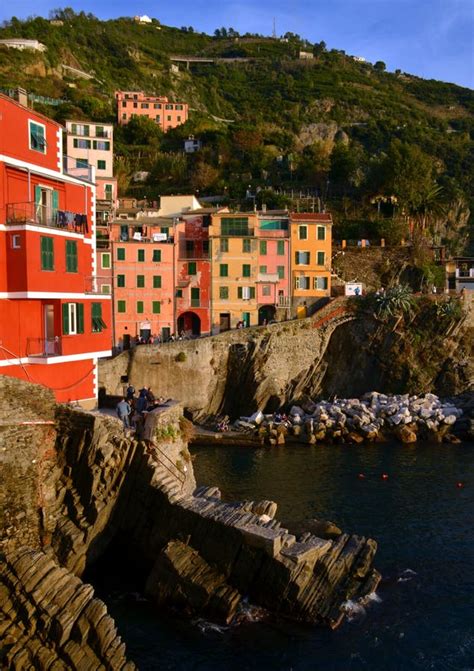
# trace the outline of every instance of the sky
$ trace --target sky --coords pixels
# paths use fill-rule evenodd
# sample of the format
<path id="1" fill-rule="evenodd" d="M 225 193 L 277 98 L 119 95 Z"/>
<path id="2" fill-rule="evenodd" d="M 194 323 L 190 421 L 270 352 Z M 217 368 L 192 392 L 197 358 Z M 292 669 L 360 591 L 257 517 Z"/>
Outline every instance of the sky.
<path id="1" fill-rule="evenodd" d="M 380 60 L 385 62 L 389 71 L 397 69 L 426 78 L 447 81 L 474 88 L 474 0 L 182 0 L 178 3 L 168 2 L 161 4 L 146 0 L 138 0 L 132 3 L 128 0 L 66 0 L 62 3 L 57 0 L 16 0 L 13 13 L 19 18 L 35 15 L 47 16 L 52 8 L 60 6 L 72 6 L 75 11 L 91 12 L 102 19 L 139 14 L 146 14 L 169 26 L 193 26 L 195 30 L 212 34 L 219 27 L 232 27 L 242 33 L 248 32 L 272 35 L 274 18 L 277 36 L 291 31 L 312 42 L 325 41 L 328 48 L 343 49 L 349 54 L 363 57 L 372 62 Z M 11 19 L 12 4 L 0 1 L 0 21 Z"/>

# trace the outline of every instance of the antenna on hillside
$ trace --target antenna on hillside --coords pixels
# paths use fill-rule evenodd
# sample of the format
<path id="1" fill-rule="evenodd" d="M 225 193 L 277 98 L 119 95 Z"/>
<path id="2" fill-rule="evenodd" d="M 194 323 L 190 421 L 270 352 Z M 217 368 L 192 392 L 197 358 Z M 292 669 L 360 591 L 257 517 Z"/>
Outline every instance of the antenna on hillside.
<path id="1" fill-rule="evenodd" d="M 276 21 L 274 16 L 273 19 L 273 31 L 272 36 L 275 40 L 276 38 Z"/>

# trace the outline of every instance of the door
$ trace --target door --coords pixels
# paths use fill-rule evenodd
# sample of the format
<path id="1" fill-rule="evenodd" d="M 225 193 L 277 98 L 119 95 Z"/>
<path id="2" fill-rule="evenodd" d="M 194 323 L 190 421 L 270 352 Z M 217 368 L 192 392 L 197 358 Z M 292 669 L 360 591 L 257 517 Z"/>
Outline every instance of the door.
<path id="1" fill-rule="evenodd" d="M 171 333 L 169 327 L 162 327 L 162 341 L 163 343 L 168 341 Z"/>
<path id="2" fill-rule="evenodd" d="M 199 307 L 200 305 L 200 289 L 198 288 L 192 287 L 191 290 L 191 307 Z"/>
<path id="3" fill-rule="evenodd" d="M 54 323 L 54 306 L 50 304 L 43 305 L 44 315 L 44 345 L 43 350 L 45 354 L 50 355 L 58 354 L 59 352 L 56 351 L 56 347 Z"/>
<path id="4" fill-rule="evenodd" d="M 54 225 L 57 211 L 58 209 L 58 192 L 52 189 L 43 187 L 36 185 L 35 191 L 36 223 L 46 226 Z"/>
<path id="5" fill-rule="evenodd" d="M 230 330 L 230 314 L 228 313 L 220 313 L 219 317 L 219 321 L 220 331 L 225 331 Z"/>

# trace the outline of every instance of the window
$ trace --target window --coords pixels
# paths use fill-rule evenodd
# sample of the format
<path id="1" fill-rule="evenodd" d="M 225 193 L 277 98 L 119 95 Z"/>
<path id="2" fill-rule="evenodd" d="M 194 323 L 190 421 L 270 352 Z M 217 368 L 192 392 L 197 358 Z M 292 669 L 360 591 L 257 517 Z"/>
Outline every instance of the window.
<path id="1" fill-rule="evenodd" d="M 255 289 L 254 287 L 250 287 L 244 286 L 246 287 L 238 287 L 238 298 L 240 299 L 247 300 L 254 299 L 255 297 Z"/>
<path id="2" fill-rule="evenodd" d="M 40 240 L 41 250 L 41 270 L 45 270 L 49 271 L 54 270 L 54 242 L 53 238 L 49 237 L 41 236 Z"/>
<path id="3" fill-rule="evenodd" d="M 181 116 L 178 115 L 177 118 L 177 122 L 181 122 Z"/>
<path id="4" fill-rule="evenodd" d="M 76 159 L 76 168 L 88 168 L 89 164 L 87 159 L 80 158 L 82 159 Z"/>
<path id="5" fill-rule="evenodd" d="M 266 274 L 267 272 L 267 266 L 265 265 L 261 265 L 259 268 L 259 272 L 263 274 Z"/>
<path id="6" fill-rule="evenodd" d="M 242 249 L 243 253 L 247 253 L 251 251 L 251 240 L 249 239 L 243 239 L 242 242 Z"/>
<path id="7" fill-rule="evenodd" d="M 159 301 L 152 301 L 152 310 L 153 314 L 160 314 L 161 308 L 161 302 Z"/>
<path id="8" fill-rule="evenodd" d="M 285 244 L 284 240 L 280 240 L 278 241 L 277 242 L 277 255 L 284 255 L 285 253 Z"/>
<path id="9" fill-rule="evenodd" d="M 220 264 L 220 277 L 228 277 L 228 264 Z"/>
<path id="10" fill-rule="evenodd" d="M 145 260 L 145 250 L 143 249 L 138 249 L 137 252 L 137 261 L 140 262 L 144 262 Z"/>
<path id="11" fill-rule="evenodd" d="M 173 105 L 171 104 L 166 104 L 165 107 L 166 110 L 173 110 Z"/>
<path id="12" fill-rule="evenodd" d="M 126 107 L 127 105 L 127 101 L 122 101 L 122 107 Z"/>
<path id="13" fill-rule="evenodd" d="M 183 110 L 183 105 L 179 104 L 178 103 L 175 107 L 176 110 Z"/>
<path id="14" fill-rule="evenodd" d="M 161 276 L 155 275 L 153 277 L 153 288 L 161 288 L 162 286 L 162 280 Z"/>
<path id="15" fill-rule="evenodd" d="M 122 114 L 122 119 L 125 120 L 127 119 L 127 114 L 125 113 Z"/>
<path id="16" fill-rule="evenodd" d="M 147 103 L 141 103 L 140 107 L 142 108 L 140 109 L 147 109 L 149 108 L 149 104 Z"/>
<path id="17" fill-rule="evenodd" d="M 327 290 L 328 288 L 328 278 L 326 277 L 315 277 L 314 280 L 314 289 L 319 290 Z"/>
<path id="18" fill-rule="evenodd" d="M 267 241 L 260 241 L 260 254 L 263 255 L 267 255 Z"/>
<path id="19" fill-rule="evenodd" d="M 309 265 L 310 261 L 310 252 L 295 252 L 295 264 L 298 265 Z"/>
<path id="20" fill-rule="evenodd" d="M 182 289 L 177 289 L 176 292 L 176 296 L 177 298 L 181 298 L 183 297 L 183 293 Z"/>
<path id="21" fill-rule="evenodd" d="M 113 194 L 113 185 L 111 184 L 105 184 L 104 187 L 105 195 L 105 199 L 108 200 L 112 200 Z M 128 236 L 128 231 L 127 234 Z"/>
<path id="22" fill-rule="evenodd" d="M 101 256 L 101 268 L 104 269 L 109 269 L 111 266 L 111 260 L 110 253 L 102 253 Z"/>
<path id="23" fill-rule="evenodd" d="M 231 235 L 235 236 L 242 235 L 242 236 L 249 235 L 248 217 L 223 217 L 221 221 L 221 235 Z"/>
<path id="24" fill-rule="evenodd" d="M 317 229 L 317 239 L 320 240 L 325 240 L 326 238 L 326 230 L 325 226 L 318 226 Z"/>
<path id="25" fill-rule="evenodd" d="M 171 116 L 167 116 L 167 121 L 171 121 Z"/>
<path id="26" fill-rule="evenodd" d="M 305 276 L 295 277 L 295 289 L 308 290 L 309 290 L 310 286 L 310 278 Z"/>
<path id="27" fill-rule="evenodd" d="M 106 294 L 110 295 L 112 292 L 111 285 L 109 284 L 102 284 L 101 291 L 102 294 Z"/>
<path id="28" fill-rule="evenodd" d="M 133 108 L 137 108 L 138 107 L 138 103 L 136 102 L 133 103 Z"/>
<path id="29" fill-rule="evenodd" d="M 228 252 L 229 245 L 228 244 L 229 240 L 225 238 L 221 238 L 220 243 L 220 251 L 225 253 Z"/>
<path id="30" fill-rule="evenodd" d="M 78 269 L 77 244 L 77 241 L 72 241 L 66 240 L 66 272 L 77 273 Z"/>
<path id="31" fill-rule="evenodd" d="M 271 286 L 269 285 L 264 285 L 262 288 L 262 295 L 265 296 L 270 296 L 271 294 Z"/>
<path id="32" fill-rule="evenodd" d="M 242 276 L 245 277 L 250 277 L 251 275 L 251 268 L 250 264 L 243 264 L 242 267 Z"/>
<path id="33" fill-rule="evenodd" d="M 160 232 L 168 236 L 169 234 L 169 227 L 160 227 Z"/>
<path id="34" fill-rule="evenodd" d="M 153 262 L 161 262 L 161 250 L 157 249 L 154 249 L 152 258 Z"/>
<path id="35" fill-rule="evenodd" d="M 143 301 L 137 301 L 136 306 L 136 311 L 138 314 L 142 314 L 144 311 L 144 305 Z"/>
<path id="36" fill-rule="evenodd" d="M 277 266 L 277 271 L 279 279 L 284 279 L 285 277 L 285 267 L 283 266 Z"/>
<path id="37" fill-rule="evenodd" d="M 117 287 L 122 288 L 126 287 L 125 286 L 125 276 L 124 274 L 121 274 L 117 275 Z"/>
<path id="38" fill-rule="evenodd" d="M 15 234 L 11 235 L 11 246 L 13 249 L 17 249 L 21 248 L 21 236 L 18 234 Z"/>
<path id="39" fill-rule="evenodd" d="M 110 149 L 110 142 L 101 140 L 94 140 L 93 143 L 93 149 L 96 150 L 109 151 Z"/>
<path id="40" fill-rule="evenodd" d="M 308 236 L 307 227 L 306 225 L 303 225 L 298 227 L 298 238 L 301 240 L 306 240 Z"/>
<path id="41" fill-rule="evenodd" d="M 86 139 L 80 139 L 74 138 L 73 143 L 74 148 L 89 149 L 91 148 L 91 141 Z"/>
<path id="42" fill-rule="evenodd" d="M 84 333 L 84 305 L 81 303 L 64 303 L 62 307 L 63 335 L 72 335 Z"/>
<path id="43" fill-rule="evenodd" d="M 155 120 L 158 124 L 161 120 L 160 115 L 156 115 L 155 118 Z"/>
<path id="44" fill-rule="evenodd" d="M 102 304 L 93 302 L 91 308 L 92 332 L 102 332 L 102 330 L 108 328 L 102 318 Z"/>
<path id="45" fill-rule="evenodd" d="M 137 288 L 144 288 L 145 286 L 145 276 L 143 275 L 137 275 Z"/>
<path id="46" fill-rule="evenodd" d="M 71 130 L 73 134 L 83 136 L 89 136 L 89 125 L 79 124 L 72 124 L 71 126 Z"/>
<path id="47" fill-rule="evenodd" d="M 117 248 L 117 260 L 121 261 L 125 261 L 126 256 L 125 253 L 125 248 Z"/>
<path id="48" fill-rule="evenodd" d="M 225 300 L 229 298 L 229 288 L 226 286 L 223 286 L 219 287 L 219 298 L 223 300 Z"/>
<path id="49" fill-rule="evenodd" d="M 317 265 L 324 265 L 325 263 L 325 252 L 323 251 L 318 251 L 317 254 Z"/>
<path id="50" fill-rule="evenodd" d="M 118 313 L 125 313 L 126 311 L 126 301 L 124 300 L 118 300 L 117 303 L 117 309 Z"/>
<path id="51" fill-rule="evenodd" d="M 45 127 L 43 124 L 39 124 L 33 121 L 29 120 L 29 146 L 31 150 L 37 151 L 43 154 L 46 154 L 46 143 L 45 134 L 46 136 Z"/>
<path id="52" fill-rule="evenodd" d="M 95 133 L 96 137 L 107 137 L 107 133 L 104 127 L 102 126 L 96 126 Z"/>
<path id="53" fill-rule="evenodd" d="M 162 107 L 163 106 L 159 103 L 154 103 L 154 109 L 161 109 Z"/>
<path id="54" fill-rule="evenodd" d="M 191 291 L 191 307 L 199 307 L 200 305 L 200 289 L 192 286 Z"/>
<path id="55" fill-rule="evenodd" d="M 98 160 L 97 166 L 99 170 L 106 170 L 106 161 L 104 160 Z"/>
<path id="56" fill-rule="evenodd" d="M 188 262 L 188 274 L 191 275 L 196 275 L 197 273 L 197 266 L 196 262 Z"/>

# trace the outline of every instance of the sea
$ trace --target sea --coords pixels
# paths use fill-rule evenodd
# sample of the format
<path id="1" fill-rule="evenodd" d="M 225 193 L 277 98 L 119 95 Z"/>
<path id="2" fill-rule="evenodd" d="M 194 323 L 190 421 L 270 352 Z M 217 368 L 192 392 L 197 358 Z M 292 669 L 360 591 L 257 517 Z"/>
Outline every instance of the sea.
<path id="1" fill-rule="evenodd" d="M 224 447 L 201 447 L 192 449 L 197 484 L 219 485 L 224 500 L 272 500 L 278 503 L 277 517 L 290 528 L 312 518 L 331 520 L 345 531 L 375 538 L 379 546 L 374 563 L 384 578 L 367 605 L 347 604 L 348 618 L 336 631 L 287 621 L 263 618 L 248 604 L 249 619 L 239 626 L 221 627 L 200 618 L 190 619 L 178 613 L 160 613 L 126 580 L 100 580 L 96 588 L 108 607 L 127 646 L 127 654 L 141 670 L 206 671 L 474 671 L 474 443 L 454 445 L 422 444 L 411 446 L 390 443 L 359 446 L 290 446 L 274 448 Z"/>

